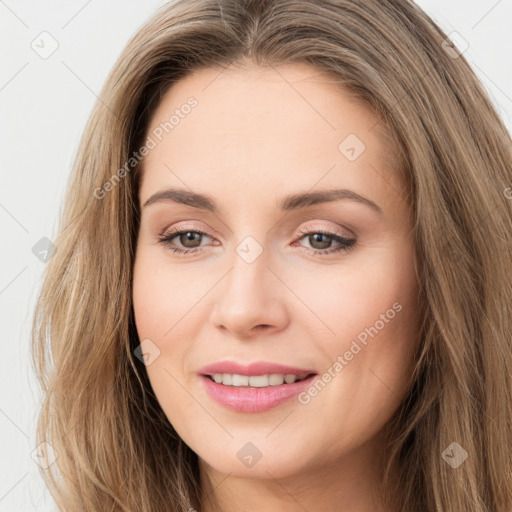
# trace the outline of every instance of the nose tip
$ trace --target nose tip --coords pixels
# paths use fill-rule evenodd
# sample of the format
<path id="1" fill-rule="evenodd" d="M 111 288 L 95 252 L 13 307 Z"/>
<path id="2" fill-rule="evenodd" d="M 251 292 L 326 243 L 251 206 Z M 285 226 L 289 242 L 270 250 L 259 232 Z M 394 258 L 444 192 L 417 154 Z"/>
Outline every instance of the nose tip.
<path id="1" fill-rule="evenodd" d="M 286 325 L 287 319 L 286 309 L 283 302 L 284 296 L 278 292 L 283 288 L 262 260 L 248 264 L 244 261 L 239 260 L 232 268 L 222 284 L 220 284 L 213 308 L 211 319 L 212 324 L 230 332 L 239 337 L 248 337 L 274 329 L 281 329 Z"/>

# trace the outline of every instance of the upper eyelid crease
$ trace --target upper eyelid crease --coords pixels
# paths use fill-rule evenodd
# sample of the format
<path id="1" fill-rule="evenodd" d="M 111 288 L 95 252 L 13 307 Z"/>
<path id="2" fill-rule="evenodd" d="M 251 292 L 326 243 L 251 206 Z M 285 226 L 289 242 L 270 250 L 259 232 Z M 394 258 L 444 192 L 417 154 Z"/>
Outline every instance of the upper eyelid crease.
<path id="1" fill-rule="evenodd" d="M 351 190 L 345 189 L 331 189 L 312 192 L 300 193 L 291 195 L 283 199 L 280 205 L 281 210 L 286 211 L 294 210 L 317 204 L 325 203 L 345 199 L 352 200 L 368 206 L 382 216 L 383 214 L 381 207 L 369 199 Z M 182 189 L 171 189 L 173 188 L 160 191 L 154 194 L 144 203 L 143 208 L 158 202 L 173 202 L 209 211 L 215 214 L 218 214 L 218 208 L 215 203 L 214 199 L 210 196 Z"/>

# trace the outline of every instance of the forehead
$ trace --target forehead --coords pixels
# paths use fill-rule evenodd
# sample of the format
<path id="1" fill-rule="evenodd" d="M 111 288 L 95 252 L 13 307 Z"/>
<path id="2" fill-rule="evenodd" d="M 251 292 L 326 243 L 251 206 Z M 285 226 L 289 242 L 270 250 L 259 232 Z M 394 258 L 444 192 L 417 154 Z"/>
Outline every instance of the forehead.
<path id="1" fill-rule="evenodd" d="M 172 185 L 222 194 L 227 188 L 236 194 L 268 194 L 281 188 L 303 190 L 313 188 L 317 182 L 322 189 L 330 186 L 354 188 L 376 184 L 377 175 L 396 182 L 392 186 L 400 188 L 400 184 L 388 169 L 392 153 L 381 136 L 386 133 L 376 115 L 354 98 L 329 76 L 308 65 L 294 64 L 274 67 L 250 66 L 230 69 L 208 68 L 197 70 L 173 84 L 162 98 L 148 126 L 147 135 L 160 133 L 161 138 L 143 161 L 143 179 L 140 194 L 142 200 L 157 189 Z M 348 147 L 354 145 L 357 159 L 347 158 Z M 194 108 L 185 108 L 191 97 L 195 100 Z M 168 122 L 174 114 L 173 124 Z"/>
<path id="2" fill-rule="evenodd" d="M 318 144 L 320 136 L 328 136 L 326 143 L 336 139 L 347 129 L 358 130 L 360 135 L 379 124 L 375 115 L 331 77 L 312 67 L 302 64 L 263 67 L 252 65 L 241 68 L 205 68 L 194 71 L 172 85 L 163 96 L 150 122 L 150 130 L 170 119 L 169 115 L 183 107 L 191 96 L 199 103 L 188 115 L 192 120 L 174 127 L 172 135 L 177 135 L 193 123 L 195 130 L 200 124 L 214 134 L 221 133 L 238 132 L 243 129 L 257 136 L 279 132 L 281 145 L 286 135 L 296 134 L 297 130 L 320 133 L 310 141 Z M 199 117 L 200 123 L 193 121 Z"/>

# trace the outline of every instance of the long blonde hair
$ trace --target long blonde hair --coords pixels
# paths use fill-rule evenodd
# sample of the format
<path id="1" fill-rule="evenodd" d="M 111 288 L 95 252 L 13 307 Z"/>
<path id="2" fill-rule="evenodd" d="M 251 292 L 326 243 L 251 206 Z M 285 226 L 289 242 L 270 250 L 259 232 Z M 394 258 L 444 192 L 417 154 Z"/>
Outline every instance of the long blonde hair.
<path id="1" fill-rule="evenodd" d="M 132 155 L 144 144 L 148 121 L 163 93 L 176 81 L 199 67 L 225 67 L 249 60 L 263 66 L 305 62 L 332 76 L 355 100 L 363 102 L 378 115 L 397 147 L 396 169 L 410 184 L 423 320 L 413 384 L 404 402 L 387 426 L 391 437 L 388 448 L 384 500 L 398 494 L 402 511 L 443 512 L 504 512 L 512 507 L 512 253 L 512 140 L 465 57 L 447 43 L 445 34 L 413 1 L 397 0 L 178 0 L 162 7 L 129 42 L 104 85 L 81 140 L 60 217 L 57 250 L 48 263 L 34 317 L 32 336 L 33 360 L 44 396 L 38 424 L 38 441 L 50 443 L 58 458 L 42 473 L 61 511 L 187 511 L 190 506 L 200 509 L 202 500 L 197 458 L 174 431 L 153 394 L 143 364 L 133 355 L 138 341 L 131 301 L 132 271 L 139 219 L 138 200 L 140 161 Z M 450 446 L 465 450 L 468 459 L 453 468 L 442 455 Z"/>

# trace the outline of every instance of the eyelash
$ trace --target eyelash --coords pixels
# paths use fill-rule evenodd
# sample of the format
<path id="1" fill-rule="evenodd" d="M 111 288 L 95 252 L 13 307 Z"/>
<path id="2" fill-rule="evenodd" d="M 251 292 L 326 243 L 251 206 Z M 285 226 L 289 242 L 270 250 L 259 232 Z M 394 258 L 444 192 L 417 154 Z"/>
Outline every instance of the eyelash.
<path id="1" fill-rule="evenodd" d="M 356 243 L 356 239 L 347 239 L 327 230 L 319 229 L 312 229 L 310 230 L 303 228 L 299 231 L 303 235 L 297 240 L 302 240 L 306 235 L 317 234 L 326 235 L 342 245 L 334 249 L 326 249 L 322 250 L 299 246 L 308 251 L 313 251 L 314 255 L 326 256 L 335 253 L 348 252 L 354 249 Z M 199 247 L 191 249 L 181 249 L 176 247 L 171 244 L 171 240 L 182 234 L 193 233 L 209 236 L 208 234 L 200 230 L 184 229 L 173 229 L 170 234 L 165 234 L 159 237 L 159 242 L 165 245 L 171 250 L 181 256 L 197 252 L 200 248 Z"/>

